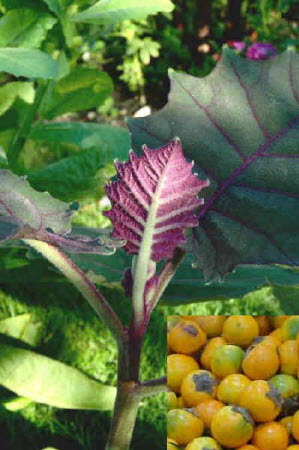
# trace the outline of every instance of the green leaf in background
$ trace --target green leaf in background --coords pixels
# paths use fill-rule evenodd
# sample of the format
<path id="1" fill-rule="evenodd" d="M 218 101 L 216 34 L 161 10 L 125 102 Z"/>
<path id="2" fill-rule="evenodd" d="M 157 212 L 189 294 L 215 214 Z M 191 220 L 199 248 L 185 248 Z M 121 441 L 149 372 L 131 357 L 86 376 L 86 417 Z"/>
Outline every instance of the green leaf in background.
<path id="1" fill-rule="evenodd" d="M 107 73 L 94 69 L 81 67 L 77 67 L 68 75 L 60 80 L 56 83 L 50 103 L 46 105 L 42 111 L 43 118 L 50 119 L 65 113 L 91 109 L 101 104 L 113 91 L 113 82 Z"/>
<path id="2" fill-rule="evenodd" d="M 25 102 L 31 104 L 34 102 L 35 92 L 34 88 L 33 83 L 29 82 L 12 82 L 0 87 L 0 115 L 4 114 L 12 105 L 17 98 L 21 99 Z"/>
<path id="3" fill-rule="evenodd" d="M 173 3 L 169 0 L 158 0 L 154 1 L 142 0 L 100 0 L 88 9 L 73 16 L 73 21 L 78 22 L 83 22 L 99 24 L 113 24 L 125 20 L 142 19 L 150 15 L 162 12 L 171 12 L 174 7 Z"/>
<path id="4" fill-rule="evenodd" d="M 280 280 L 277 280 L 277 284 L 272 285 L 274 296 L 279 300 L 282 306 L 285 313 L 291 315 L 295 314 L 299 314 L 299 283 L 295 286 L 282 286 Z"/>
<path id="5" fill-rule="evenodd" d="M 192 246 L 199 268 L 203 270 L 206 280 L 218 280 L 239 264 L 264 264 L 277 263 L 291 266 L 299 265 L 299 145 L 299 56 L 293 51 L 289 50 L 274 58 L 263 61 L 250 61 L 236 55 L 232 50 L 224 49 L 222 58 L 210 75 L 200 79 L 185 74 L 172 72 L 171 77 L 172 86 L 168 103 L 161 111 L 148 117 L 130 120 L 134 148 L 139 152 L 143 143 L 152 148 L 160 147 L 176 136 L 181 138 L 185 155 L 193 161 L 201 179 L 210 179 L 210 188 L 204 190 L 205 204 L 199 210 L 199 226 L 194 229 Z"/>
<path id="6" fill-rule="evenodd" d="M 7 72 L 12 74 L 17 77 L 23 76 L 29 78 L 42 78 L 47 79 L 56 77 L 58 73 L 57 63 L 47 54 L 37 49 L 13 48 L 0 48 L 0 71 Z"/>
<path id="7" fill-rule="evenodd" d="M 32 9 L 23 8 L 21 9 L 15 9 L 7 12 L 0 20 L 0 47 L 15 47 L 34 48 L 38 48 L 46 36 L 48 31 L 52 28 L 57 21 L 54 17 L 49 14 L 43 13 L 40 11 Z"/>
<path id="8" fill-rule="evenodd" d="M 91 148 L 62 159 L 40 170 L 29 175 L 28 178 L 33 187 L 41 191 L 49 191 L 55 197 L 67 201 L 77 200 L 88 195 L 94 194 L 100 183 L 100 177 L 99 170 L 104 168 L 107 162 L 112 160 L 112 155 L 102 143 L 101 148 Z"/>
<path id="9" fill-rule="evenodd" d="M 107 147 L 112 156 L 112 161 L 116 158 L 123 160 L 127 159 L 128 153 L 130 149 L 130 137 L 129 132 L 125 128 L 107 125 L 101 125 L 94 123 L 70 122 L 56 122 L 52 123 L 39 123 L 32 128 L 28 137 L 33 140 L 40 142 L 51 143 L 63 143 L 72 144 L 82 149 L 87 149 L 93 147 L 101 148 L 104 144 Z"/>
<path id="10" fill-rule="evenodd" d="M 0 332 L 7 335 L 18 339 L 31 345 L 32 346 L 36 346 L 39 342 L 41 335 L 41 329 L 42 325 L 41 322 L 33 323 L 32 319 L 30 314 L 23 314 L 15 316 L 0 320 Z"/>
<path id="11" fill-rule="evenodd" d="M 20 396 L 42 403 L 60 408 L 95 410 L 109 410 L 113 408 L 115 398 L 116 388 L 104 385 L 90 378 L 78 370 L 65 364 L 31 351 L 27 350 L 6 343 L 0 338 L 0 384 Z"/>

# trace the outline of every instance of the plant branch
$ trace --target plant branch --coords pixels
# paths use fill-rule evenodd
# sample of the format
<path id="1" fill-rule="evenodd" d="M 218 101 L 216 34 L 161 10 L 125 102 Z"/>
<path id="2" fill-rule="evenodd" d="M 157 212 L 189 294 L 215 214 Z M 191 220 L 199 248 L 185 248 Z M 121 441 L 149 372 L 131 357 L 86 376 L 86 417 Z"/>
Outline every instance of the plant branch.
<path id="1" fill-rule="evenodd" d="M 149 308 L 151 312 L 156 306 L 161 297 L 168 285 L 175 273 L 178 267 L 182 261 L 185 255 L 185 251 L 182 248 L 176 247 L 173 254 L 172 258 L 166 261 L 159 275 L 158 283 L 155 289 L 151 294 L 147 300 L 148 309 Z"/>
<path id="2" fill-rule="evenodd" d="M 39 252 L 64 274 L 69 281 L 72 282 L 92 307 L 100 318 L 108 327 L 118 343 L 123 341 L 125 330 L 120 320 L 108 303 L 104 296 L 100 293 L 96 287 L 81 269 L 75 264 L 63 253 L 57 248 L 47 243 L 33 239 L 23 239 L 24 242 Z"/>
<path id="3" fill-rule="evenodd" d="M 140 384 L 136 389 L 139 396 L 141 397 L 145 397 L 154 395 L 161 392 L 166 392 L 167 390 L 167 379 L 166 376 L 155 379 L 149 380 Z"/>

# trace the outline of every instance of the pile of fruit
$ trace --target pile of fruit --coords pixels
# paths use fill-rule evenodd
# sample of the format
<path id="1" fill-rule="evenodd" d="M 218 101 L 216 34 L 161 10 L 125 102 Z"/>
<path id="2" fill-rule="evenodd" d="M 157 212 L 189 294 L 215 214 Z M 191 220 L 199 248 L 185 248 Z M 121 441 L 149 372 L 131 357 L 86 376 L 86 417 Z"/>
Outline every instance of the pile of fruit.
<path id="1" fill-rule="evenodd" d="M 299 450 L 299 316 L 232 316 L 170 316 L 168 320 L 168 341 L 169 353 L 167 359 L 168 399 L 168 433 L 167 450 L 219 450 L 228 449 L 251 450 Z"/>

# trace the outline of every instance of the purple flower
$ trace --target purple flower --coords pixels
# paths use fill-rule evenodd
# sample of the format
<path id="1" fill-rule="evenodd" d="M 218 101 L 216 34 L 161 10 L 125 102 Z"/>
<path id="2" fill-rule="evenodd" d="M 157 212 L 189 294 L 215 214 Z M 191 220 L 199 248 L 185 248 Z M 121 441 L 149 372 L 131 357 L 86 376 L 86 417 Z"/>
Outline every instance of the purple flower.
<path id="1" fill-rule="evenodd" d="M 242 51 L 246 48 L 246 44 L 244 42 L 240 41 L 231 41 L 230 40 L 229 45 L 238 51 Z"/>
<path id="2" fill-rule="evenodd" d="M 252 60 L 262 60 L 270 58 L 275 56 L 277 53 L 276 49 L 272 44 L 268 43 L 261 43 L 257 42 L 248 47 L 246 54 L 246 58 Z"/>

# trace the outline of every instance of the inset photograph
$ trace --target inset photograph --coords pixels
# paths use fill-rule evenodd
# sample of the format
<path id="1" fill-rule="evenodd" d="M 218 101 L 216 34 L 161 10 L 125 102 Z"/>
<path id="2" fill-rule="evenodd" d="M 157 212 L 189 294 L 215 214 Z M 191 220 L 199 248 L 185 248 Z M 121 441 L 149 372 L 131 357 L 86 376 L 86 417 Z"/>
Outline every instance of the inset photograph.
<path id="1" fill-rule="evenodd" d="M 167 450 L 223 450 L 227 449 L 250 450 L 299 450 L 299 316 L 269 316 L 235 315 L 225 316 L 216 315 L 212 316 L 169 316 L 167 336 L 168 347 L 167 368 L 168 402 L 167 425 Z"/>

